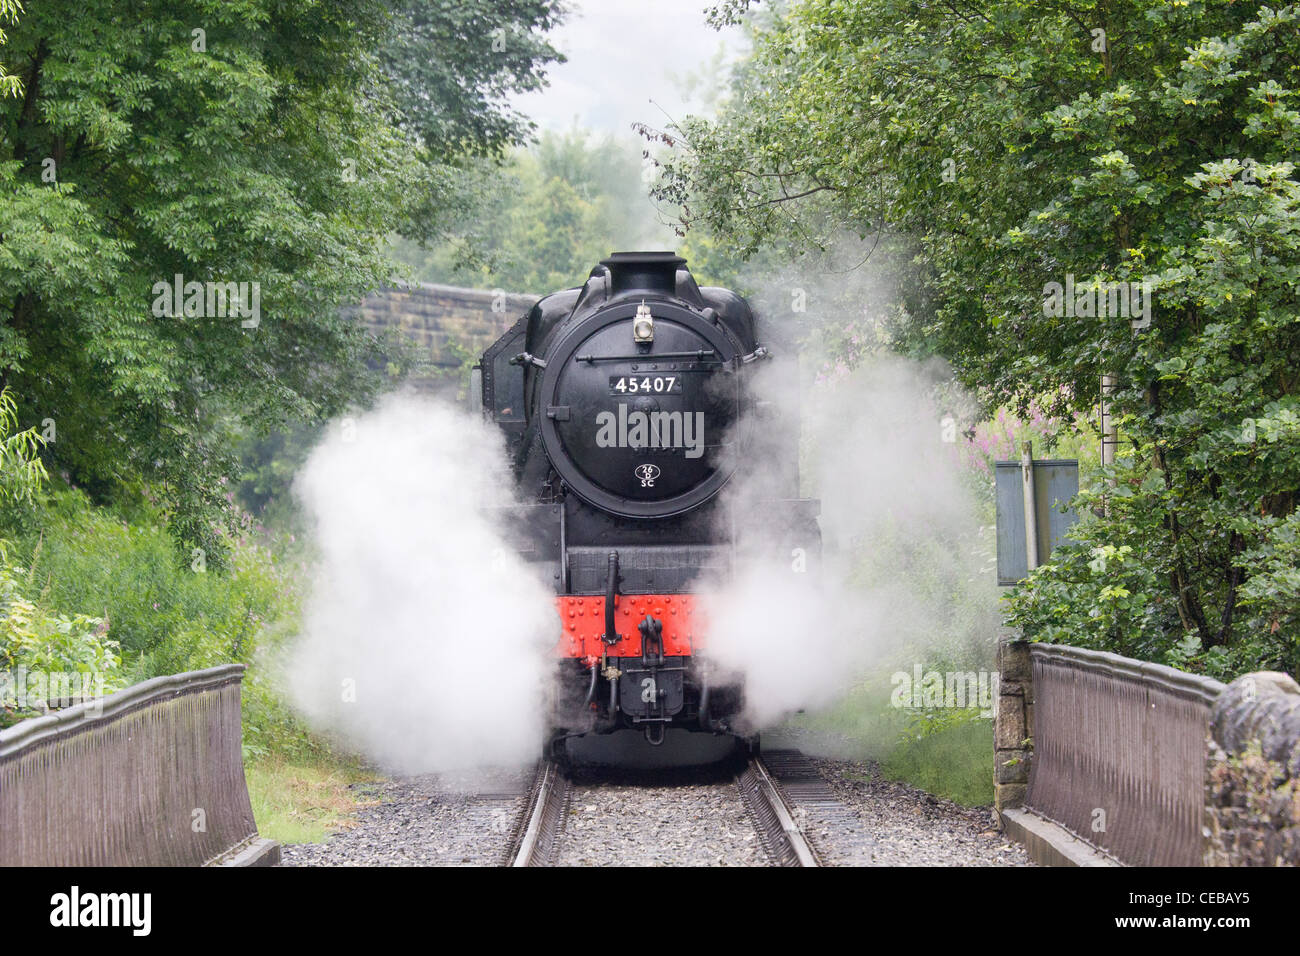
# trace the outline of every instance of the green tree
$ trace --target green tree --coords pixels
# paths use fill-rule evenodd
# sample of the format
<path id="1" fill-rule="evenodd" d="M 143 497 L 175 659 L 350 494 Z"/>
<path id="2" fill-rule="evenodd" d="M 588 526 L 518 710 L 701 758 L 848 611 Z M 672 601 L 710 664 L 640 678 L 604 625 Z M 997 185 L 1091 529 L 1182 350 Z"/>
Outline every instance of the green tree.
<path id="1" fill-rule="evenodd" d="M 988 409 L 1007 404 L 1023 414 L 1033 400 L 1053 396 L 1052 414 L 1082 414 L 1095 402 L 1102 373 L 1119 376 L 1115 405 L 1126 444 L 1101 516 L 1083 522 L 1074 548 L 1064 550 L 1013 599 L 1012 618 L 1037 637 L 1123 649 L 1223 674 L 1254 666 L 1300 667 L 1296 588 L 1283 573 L 1300 483 L 1294 370 L 1300 365 L 1296 156 L 1300 39 L 1296 10 L 1222 2 L 1189 3 L 995 0 L 924 5 L 898 0 L 801 0 L 763 30 L 727 107 L 715 123 L 693 118 L 666 132 L 673 145 L 657 195 L 684 207 L 684 221 L 755 251 L 773 234 L 815 247 L 847 228 L 864 236 L 884 228 L 915 260 L 913 275 L 900 289 L 901 316 L 892 333 L 905 349 L 943 354 Z M 1050 306 L 1047 292 L 1068 279 L 1086 293 L 1119 282 L 1150 283 L 1151 321 Z"/>
<path id="2" fill-rule="evenodd" d="M 419 242 L 440 241 L 453 223 L 471 218 L 484 197 L 487 182 L 498 174 L 503 151 L 532 137 L 534 124 L 507 104 L 510 94 L 538 89 L 545 83 L 545 65 L 564 60 L 550 45 L 545 34 L 559 23 L 564 11 L 558 0 L 388 0 L 392 19 L 378 55 L 380 69 L 389 82 L 393 123 L 420 146 L 425 163 L 423 180 L 407 195 L 408 211 L 397 232 Z"/>
<path id="3" fill-rule="evenodd" d="M 573 129 L 564 133 L 544 132 L 532 147 L 514 150 L 504 168 L 480 165 L 463 174 L 481 200 L 465 211 L 449 237 L 422 250 L 410 242 L 397 245 L 397 254 L 420 280 L 542 294 L 582 283 L 592 267 L 612 251 L 648 245 L 659 246 L 672 237 L 668 228 L 659 223 L 642 176 L 640 159 L 635 150 L 624 146 L 609 137 L 597 138 L 585 130 Z"/>
<path id="4" fill-rule="evenodd" d="M 21 94 L 22 90 L 21 80 L 17 77 L 11 76 L 6 72 L 2 63 L 0 63 L 0 97 L 15 97 Z M 0 0 L 0 23 L 7 22 L 11 23 L 16 22 L 18 15 L 22 9 L 18 0 Z M 6 43 L 6 36 L 2 28 L 0 30 L 0 48 Z"/>
<path id="5" fill-rule="evenodd" d="M 465 156 L 490 154 L 524 129 L 500 103 L 505 91 L 535 86 L 552 51 L 535 33 L 555 22 L 557 4 L 355 0 L 44 0 L 26 11 L 9 32 L 5 58 L 23 93 L 0 101 L 0 380 L 20 394 L 23 421 L 52 421 L 55 438 L 45 450 L 53 466 L 101 500 L 144 482 L 164 498 L 176 536 L 217 565 L 223 553 L 224 478 L 235 471 L 224 424 L 232 418 L 263 431 L 291 419 L 319 419 L 373 392 L 379 349 L 339 308 L 388 281 L 391 269 L 382 241 L 394 226 L 421 235 L 433 233 L 454 197 L 455 169 Z M 234 315 L 206 296 L 168 304 L 159 294 L 179 274 L 185 283 L 247 283 L 244 312 Z"/>

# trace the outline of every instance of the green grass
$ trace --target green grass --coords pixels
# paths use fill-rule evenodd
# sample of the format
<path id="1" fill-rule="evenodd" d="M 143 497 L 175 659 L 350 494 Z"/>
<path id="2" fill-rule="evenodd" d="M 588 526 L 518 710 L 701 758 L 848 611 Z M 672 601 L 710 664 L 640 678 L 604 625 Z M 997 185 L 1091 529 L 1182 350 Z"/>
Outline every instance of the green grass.
<path id="1" fill-rule="evenodd" d="M 379 775 L 358 765 L 323 759 L 288 759 L 268 757 L 246 765 L 246 778 L 255 818 L 260 836 L 284 843 L 320 843 L 333 833 L 355 826 L 357 809 L 377 804 Z"/>
<path id="2" fill-rule="evenodd" d="M 848 748 L 846 755 L 861 760 L 879 760 L 889 752 L 905 727 L 905 717 L 902 711 L 888 706 L 889 684 L 882 679 L 859 684 L 823 709 L 808 712 L 788 720 L 789 726 L 813 733 L 840 739 Z"/>
<path id="3" fill-rule="evenodd" d="M 910 727 L 906 710 L 888 705 L 891 686 L 887 676 L 882 675 L 858 685 L 824 710 L 801 715 L 791 720 L 788 726 L 827 737 L 828 751 L 857 760 L 878 762 L 885 778 L 902 782 L 966 806 L 981 806 L 993 803 L 993 729 L 991 720 L 969 720 L 933 730 L 918 738 L 914 726 Z"/>
<path id="4" fill-rule="evenodd" d="M 888 779 L 903 782 L 966 806 L 983 806 L 993 803 L 993 729 L 991 720 L 976 720 L 953 726 L 921 738 L 902 742 L 880 761 L 882 773 Z"/>

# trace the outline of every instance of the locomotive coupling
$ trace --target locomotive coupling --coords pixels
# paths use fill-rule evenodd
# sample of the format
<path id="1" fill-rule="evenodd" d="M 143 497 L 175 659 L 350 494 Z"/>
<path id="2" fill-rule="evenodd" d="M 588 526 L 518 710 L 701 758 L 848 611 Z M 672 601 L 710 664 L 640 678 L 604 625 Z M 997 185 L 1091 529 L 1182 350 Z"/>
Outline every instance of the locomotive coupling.
<path id="1" fill-rule="evenodd" d="M 664 664 L 664 650 L 662 634 L 663 626 L 662 621 L 647 614 L 638 626 L 642 639 L 642 663 L 650 663 L 653 658 L 656 664 Z"/>

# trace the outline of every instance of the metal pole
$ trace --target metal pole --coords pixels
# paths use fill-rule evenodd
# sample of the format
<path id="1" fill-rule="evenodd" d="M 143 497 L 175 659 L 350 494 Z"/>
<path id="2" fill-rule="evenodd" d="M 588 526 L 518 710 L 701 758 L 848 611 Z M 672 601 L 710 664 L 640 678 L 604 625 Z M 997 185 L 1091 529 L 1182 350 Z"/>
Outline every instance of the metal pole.
<path id="1" fill-rule="evenodd" d="M 1026 441 L 1023 446 L 1021 462 L 1022 472 L 1022 487 L 1026 544 L 1027 570 L 1032 570 L 1039 565 L 1038 536 L 1037 531 L 1035 486 L 1032 447 L 1032 442 Z"/>
<path id="2" fill-rule="evenodd" d="M 1114 463 L 1116 450 L 1118 442 L 1117 431 L 1110 409 L 1110 398 L 1117 387 L 1117 381 L 1115 376 L 1106 374 L 1101 376 L 1100 419 L 1100 426 L 1102 434 L 1101 449 L 1101 464 L 1105 467 Z"/>

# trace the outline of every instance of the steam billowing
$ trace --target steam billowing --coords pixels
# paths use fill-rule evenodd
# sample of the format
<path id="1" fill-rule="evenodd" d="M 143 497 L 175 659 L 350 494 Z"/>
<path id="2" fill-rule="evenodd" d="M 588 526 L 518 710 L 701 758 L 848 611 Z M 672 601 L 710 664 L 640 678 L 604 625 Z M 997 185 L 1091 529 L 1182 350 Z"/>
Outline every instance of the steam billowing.
<path id="1" fill-rule="evenodd" d="M 505 542 L 487 508 L 510 503 L 511 480 L 500 433 L 445 403 L 407 397 L 390 399 L 371 413 L 335 426 L 307 463 L 295 486 L 314 524 L 319 567 L 289 677 L 295 700 L 316 726 L 336 732 L 386 768 L 410 773 L 525 762 L 537 757 L 544 732 L 542 714 L 548 651 L 560 632 L 551 594 Z"/>
<path id="2" fill-rule="evenodd" d="M 406 397 L 391 399 L 375 411 L 336 428 L 311 457 L 296 487 L 315 526 L 319 568 L 290 675 L 296 702 L 317 726 L 334 731 L 390 770 L 415 772 L 527 762 L 536 756 L 544 731 L 543 696 L 553 673 L 547 658 L 560 630 L 548 582 L 539 582 L 502 535 L 489 507 L 508 503 L 512 481 L 498 430 L 445 404 Z M 917 660 L 953 630 L 955 613 L 967 616 L 966 633 L 993 636 L 997 593 L 979 552 L 979 512 L 959 474 L 953 445 L 943 443 L 934 387 L 949 378 L 941 364 L 909 362 L 877 351 L 852 372 L 815 387 L 793 375 L 760 378 L 760 396 L 782 410 L 803 407 L 802 494 L 820 499 L 825 561 L 791 551 L 787 542 L 767 541 L 768 560 L 749 563 L 732 576 L 698 582 L 710 627 L 709 652 L 720 668 L 745 679 L 747 725 L 762 730 L 796 710 L 826 705 L 874 668 L 894 668 L 905 649 Z M 768 531 L 773 499 L 790 494 L 773 464 L 790 456 L 778 430 L 758 429 L 759 439 L 723 493 L 727 505 L 760 541 Z M 840 290 L 794 290 L 814 312 L 823 304 L 883 299 Z M 758 298 L 767 323 L 790 321 L 788 291 Z M 949 581 L 979 582 L 958 609 Z M 828 305 L 823 312 L 842 325 L 853 318 Z"/>
<path id="3" fill-rule="evenodd" d="M 936 406 L 936 387 L 950 378 L 942 362 L 914 362 L 876 349 L 856 369 L 814 386 L 793 376 L 769 375 L 756 382 L 759 397 L 781 408 L 803 407 L 802 494 L 820 499 L 825 562 L 819 570 L 782 544 L 766 519 L 775 506 L 773 474 L 758 463 L 779 461 L 784 450 L 764 447 L 763 432 L 722 495 L 742 526 L 756 534 L 765 559 L 742 564 L 734 575 L 702 583 L 710 626 L 710 654 L 725 670 L 742 677 L 746 687 L 746 724 L 755 729 L 770 727 L 796 710 L 825 707 L 872 671 L 895 669 L 906 652 L 909 668 L 936 648 L 953 645 L 955 630 L 993 637 L 996 620 L 996 591 L 991 574 L 981 565 L 979 509 L 960 473 L 954 446 L 941 441 L 941 420 L 947 410 Z M 849 290 L 841 279 L 831 288 L 794 290 L 825 320 L 842 327 L 857 320 L 867 337 L 873 330 L 872 312 L 845 315 L 844 302 L 881 300 L 869 277 L 858 273 L 851 281 L 867 286 Z M 767 323 L 791 322 L 789 289 L 783 294 L 770 284 L 755 298 L 766 302 Z M 962 580 L 978 597 L 958 607 L 958 596 L 944 589 L 951 580 Z M 961 614 L 978 618 L 957 624 Z"/>

